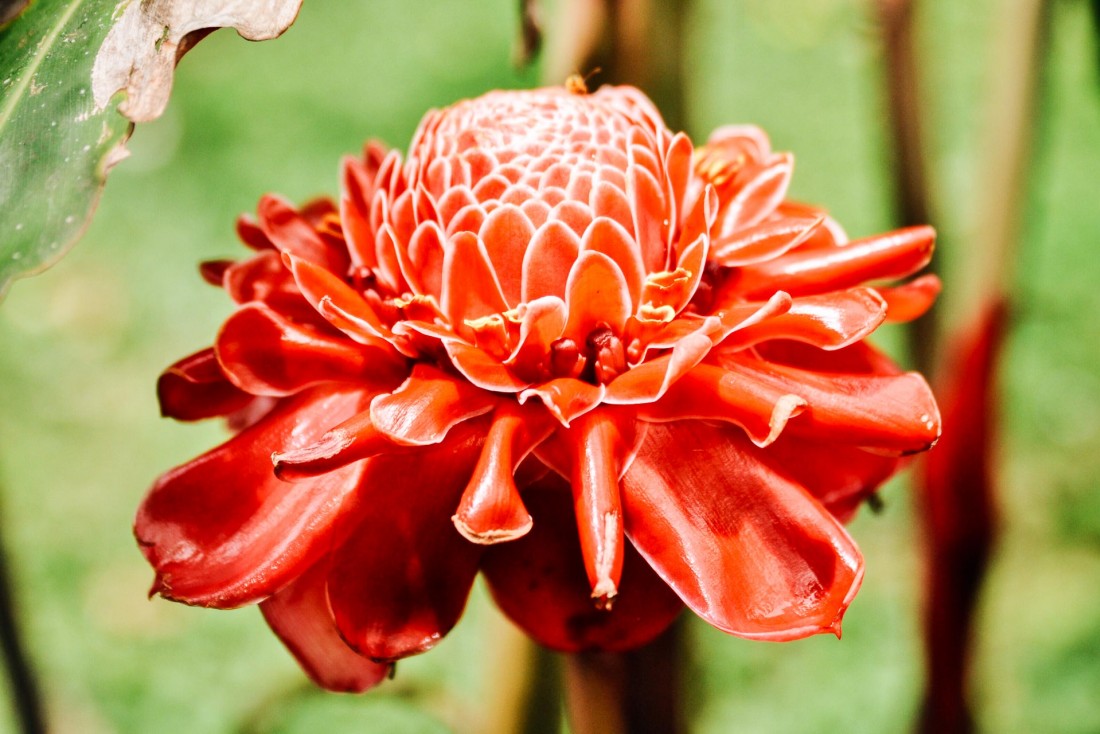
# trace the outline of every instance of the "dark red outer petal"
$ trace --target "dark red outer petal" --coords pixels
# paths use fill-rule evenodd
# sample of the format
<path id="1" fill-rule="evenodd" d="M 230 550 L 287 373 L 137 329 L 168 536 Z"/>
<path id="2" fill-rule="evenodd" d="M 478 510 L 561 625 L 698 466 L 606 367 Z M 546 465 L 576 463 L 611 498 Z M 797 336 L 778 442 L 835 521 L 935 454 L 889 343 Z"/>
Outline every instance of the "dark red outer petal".
<path id="1" fill-rule="evenodd" d="M 307 569 L 328 548 L 329 531 L 345 496 L 358 486 L 362 468 L 351 467 L 295 484 L 279 481 L 271 470 L 270 457 L 273 452 L 291 449 L 315 440 L 333 423 L 338 423 L 358 411 L 367 399 L 362 391 L 330 392 L 315 390 L 284 402 L 264 418 L 220 446 L 160 477 L 138 509 L 133 530 L 143 553 L 158 574 L 154 590 L 169 599 L 196 605 L 229 608 L 256 602 L 278 591 Z"/>
<path id="2" fill-rule="evenodd" d="M 374 660 L 388 662 L 429 650 L 454 626 L 463 611 L 484 547 L 469 542 L 454 529 L 451 518 L 478 455 L 485 423 L 458 430 L 440 446 L 401 456 L 381 455 L 366 462 L 366 470 L 341 534 L 343 541 L 333 552 L 328 584 L 330 602 L 340 634 L 353 649 Z"/>
<path id="3" fill-rule="evenodd" d="M 293 323 L 262 303 L 256 302 L 241 307 L 225 322 L 215 344 L 217 357 L 227 377 L 240 388 L 255 395 L 288 395 L 323 382 L 357 382 L 379 390 L 390 388 L 405 376 L 404 361 L 388 348 L 367 347 L 343 338 L 329 336 L 308 325 Z"/>
<path id="4" fill-rule="evenodd" d="M 882 287 L 876 288 L 887 303 L 887 320 L 893 322 L 906 322 L 918 318 L 928 311 L 934 303 L 941 289 L 942 285 L 938 277 L 930 274 L 915 279 L 908 283 L 892 287 Z"/>
<path id="5" fill-rule="evenodd" d="M 375 686 L 389 675 L 392 666 L 371 661 L 352 650 L 340 637 L 329 607 L 326 590 L 327 565 L 322 561 L 289 586 L 261 603 L 260 608 L 268 624 L 300 664 L 311 680 L 325 689 L 338 692 L 361 693 Z"/>
<path id="6" fill-rule="evenodd" d="M 778 472 L 804 487 L 839 520 L 846 523 L 853 517 L 861 504 L 884 482 L 904 465 L 904 459 L 870 453 L 856 447 L 833 443 L 821 443 L 786 434 L 760 452 L 760 458 Z"/>
<path id="7" fill-rule="evenodd" d="M 161 374 L 157 382 L 157 395 L 162 415 L 183 421 L 192 421 L 229 414 L 242 409 L 250 403 L 254 397 L 233 385 L 225 376 L 217 362 L 213 348 L 207 348 L 174 363 Z"/>
<path id="8" fill-rule="evenodd" d="M 637 457 L 623 478 L 623 501 L 627 533 L 636 548 L 690 608 L 711 625 L 740 637 L 779 641 L 795 639 L 823 632 L 839 633 L 841 616 L 857 592 L 862 576 L 862 559 L 857 547 L 841 525 L 802 488 L 771 470 L 737 429 L 690 420 L 672 424 L 651 426 Z"/>
<path id="9" fill-rule="evenodd" d="M 630 545 L 625 546 L 620 592 L 610 609 L 598 609 L 593 601 L 575 528 L 569 485 L 557 475 L 550 474 L 522 491 L 534 519 L 534 527 L 525 537 L 489 548 L 482 561 L 482 569 L 496 603 L 509 618 L 538 643 L 555 650 L 572 653 L 590 650 L 624 651 L 646 644 L 669 626 L 683 608 L 679 599 Z"/>

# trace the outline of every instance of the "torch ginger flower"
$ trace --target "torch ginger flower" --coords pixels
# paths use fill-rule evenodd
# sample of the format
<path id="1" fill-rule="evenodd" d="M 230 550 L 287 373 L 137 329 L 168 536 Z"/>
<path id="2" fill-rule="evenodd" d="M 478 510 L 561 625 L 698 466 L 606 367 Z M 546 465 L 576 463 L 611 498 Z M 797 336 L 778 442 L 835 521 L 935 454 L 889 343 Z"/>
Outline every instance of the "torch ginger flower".
<path id="1" fill-rule="evenodd" d="M 137 512 L 135 536 L 157 575 L 153 592 L 187 604 L 228 608 L 259 602 L 266 619 L 316 682 L 336 690 L 364 690 L 382 679 L 392 661 L 432 648 L 457 622 L 479 569 L 501 609 L 538 642 L 558 650 L 620 650 L 646 643 L 668 626 L 685 604 L 709 624 L 745 639 L 788 640 L 838 629 L 862 578 L 862 555 L 842 525 L 909 454 L 930 448 L 940 433 L 939 411 L 922 376 L 904 372 L 864 340 L 882 321 L 913 319 L 930 305 L 940 287 L 933 275 L 890 287 L 862 285 L 910 276 L 930 259 L 934 233 L 924 226 L 853 241 L 823 211 L 784 199 L 793 164 L 755 127 L 722 127 L 700 148 L 666 128 L 654 106 L 634 88 L 560 89 L 492 93 L 426 115 L 405 158 L 370 143 L 361 159 L 345 160 L 340 202 L 315 201 L 300 209 L 273 195 L 260 200 L 257 219 L 241 218 L 238 234 L 256 253 L 243 261 L 206 263 L 202 273 L 238 304 L 211 347 L 170 366 L 157 385 L 163 413 L 185 421 L 225 415 L 239 432 L 224 444 L 160 477 Z"/>

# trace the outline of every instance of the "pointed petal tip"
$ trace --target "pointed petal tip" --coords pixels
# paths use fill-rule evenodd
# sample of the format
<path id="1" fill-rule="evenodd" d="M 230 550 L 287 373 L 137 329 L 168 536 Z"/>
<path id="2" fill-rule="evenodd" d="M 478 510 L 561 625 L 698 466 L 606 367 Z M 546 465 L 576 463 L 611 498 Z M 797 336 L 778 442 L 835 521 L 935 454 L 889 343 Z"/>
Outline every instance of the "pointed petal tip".
<path id="1" fill-rule="evenodd" d="M 479 530 L 474 528 L 462 519 L 459 514 L 454 514 L 451 519 L 459 533 L 470 542 L 481 545 L 490 545 L 515 540 L 526 535 L 533 528 L 533 519 L 527 514 L 525 520 L 515 527 L 498 527 Z"/>

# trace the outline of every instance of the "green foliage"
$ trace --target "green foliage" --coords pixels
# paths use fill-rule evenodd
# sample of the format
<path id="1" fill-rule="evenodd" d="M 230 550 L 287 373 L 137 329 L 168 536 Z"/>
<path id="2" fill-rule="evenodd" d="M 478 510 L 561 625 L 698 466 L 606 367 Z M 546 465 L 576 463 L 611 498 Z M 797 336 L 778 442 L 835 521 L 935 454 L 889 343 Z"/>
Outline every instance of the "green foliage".
<path id="1" fill-rule="evenodd" d="M 84 231 L 99 196 L 109 165 L 129 133 L 130 124 L 115 111 L 113 104 L 97 110 L 91 88 L 91 71 L 96 52 L 107 33 L 116 0 L 36 0 L 8 26 L 0 30 L 0 136 L 0 298 L 14 278 L 40 270 L 60 258 Z"/>

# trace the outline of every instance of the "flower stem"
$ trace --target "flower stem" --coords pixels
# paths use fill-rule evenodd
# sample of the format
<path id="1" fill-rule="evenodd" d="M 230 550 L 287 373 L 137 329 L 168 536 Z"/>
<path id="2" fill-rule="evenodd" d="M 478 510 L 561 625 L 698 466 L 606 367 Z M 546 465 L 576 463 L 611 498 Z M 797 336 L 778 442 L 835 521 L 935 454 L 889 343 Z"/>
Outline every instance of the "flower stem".
<path id="1" fill-rule="evenodd" d="M 567 712 L 573 734 L 675 734 L 684 730 L 679 702 L 679 671 L 682 643 L 682 623 L 678 622 L 647 646 L 625 653 L 592 652 L 567 655 L 564 671 Z"/>
<path id="2" fill-rule="evenodd" d="M 47 731 L 45 715 L 38 685 L 20 638 L 15 609 L 15 602 L 4 543 L 0 537 L 0 652 L 9 681 L 14 709 L 23 734 L 43 734 Z"/>

